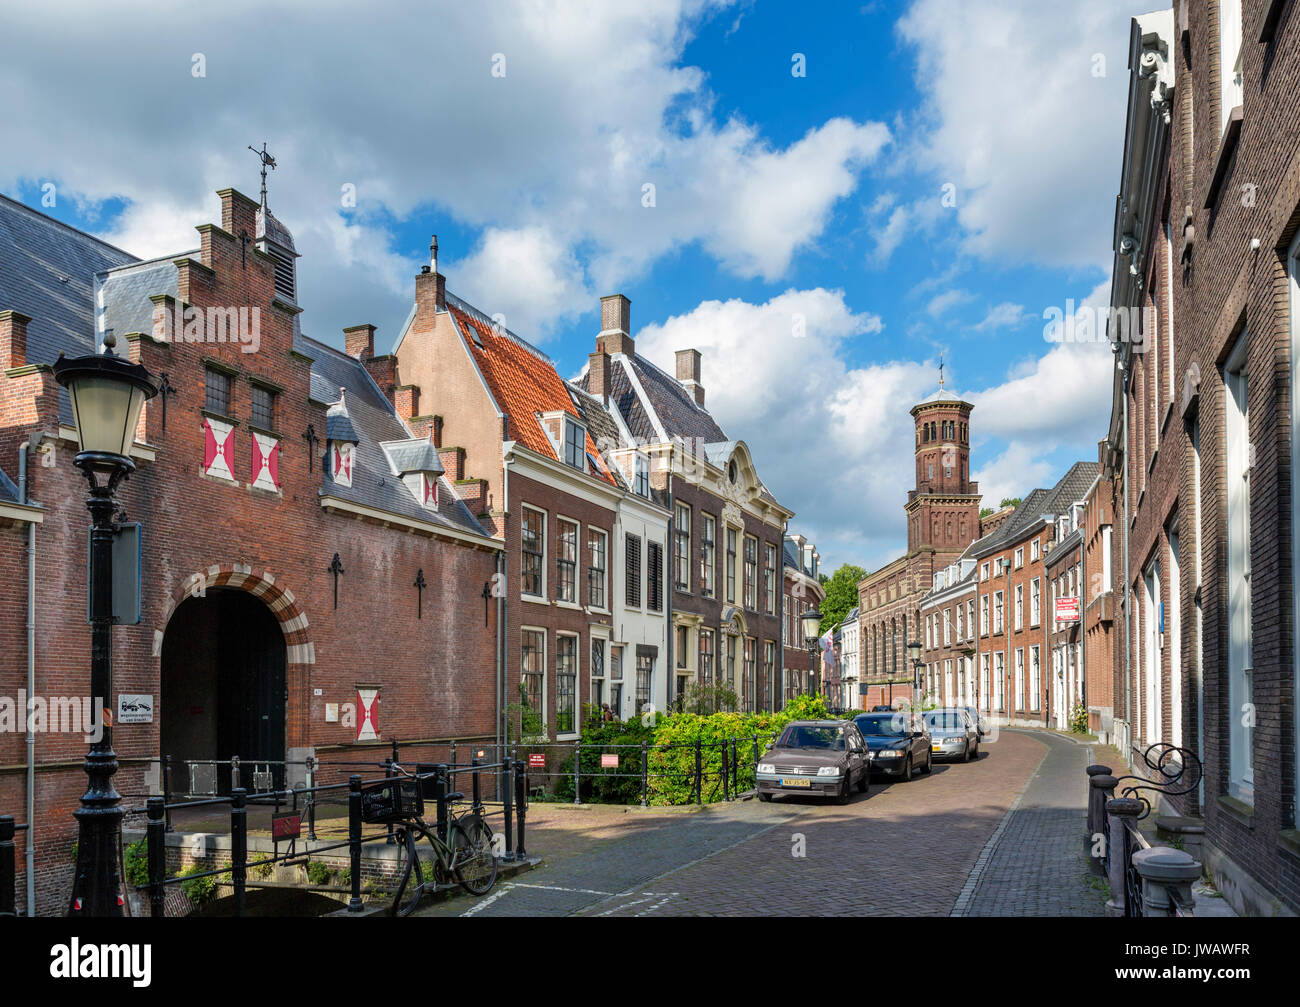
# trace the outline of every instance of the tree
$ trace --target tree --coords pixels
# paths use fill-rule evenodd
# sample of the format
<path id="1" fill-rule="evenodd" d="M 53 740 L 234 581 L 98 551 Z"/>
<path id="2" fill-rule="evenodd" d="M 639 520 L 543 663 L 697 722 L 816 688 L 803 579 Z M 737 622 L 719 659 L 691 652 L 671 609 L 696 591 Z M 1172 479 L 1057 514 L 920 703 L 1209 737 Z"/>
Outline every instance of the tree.
<path id="1" fill-rule="evenodd" d="M 1000 508 L 1015 507 L 1019 506 L 1023 502 L 1021 498 L 1009 497 L 1011 498 L 1004 498 L 1000 504 Z"/>
<path id="2" fill-rule="evenodd" d="M 845 563 L 830 576 L 822 581 L 827 595 L 820 608 L 822 615 L 820 629 L 823 634 L 830 628 L 841 623 L 848 614 L 859 602 L 857 583 L 867 575 L 863 568 Z"/>

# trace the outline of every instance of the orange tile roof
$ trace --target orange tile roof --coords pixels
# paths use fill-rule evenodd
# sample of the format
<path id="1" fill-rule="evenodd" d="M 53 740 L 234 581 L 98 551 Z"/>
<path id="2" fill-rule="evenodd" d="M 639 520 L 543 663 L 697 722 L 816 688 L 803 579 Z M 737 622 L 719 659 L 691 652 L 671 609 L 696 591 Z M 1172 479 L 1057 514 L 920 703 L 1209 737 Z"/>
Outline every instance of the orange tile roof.
<path id="1" fill-rule="evenodd" d="M 466 336 L 469 347 L 498 404 L 508 417 L 510 436 L 525 447 L 546 457 L 557 458 L 557 451 L 538 420 L 538 414 L 561 411 L 580 419 L 569 392 L 552 363 L 535 353 L 508 335 L 500 334 L 484 319 L 449 304 L 448 308 Z M 586 450 L 596 461 L 600 479 L 616 485 L 588 430 L 586 437 Z"/>

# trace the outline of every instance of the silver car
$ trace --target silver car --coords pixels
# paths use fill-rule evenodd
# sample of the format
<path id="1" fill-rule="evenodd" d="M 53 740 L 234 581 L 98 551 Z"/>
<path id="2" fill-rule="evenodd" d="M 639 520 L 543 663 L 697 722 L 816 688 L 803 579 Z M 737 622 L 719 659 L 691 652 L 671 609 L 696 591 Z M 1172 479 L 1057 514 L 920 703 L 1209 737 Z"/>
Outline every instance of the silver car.
<path id="1" fill-rule="evenodd" d="M 931 737 L 931 756 L 936 759 L 958 759 L 969 762 L 978 756 L 980 733 L 975 722 L 966 710 L 958 708 L 946 708 L 926 712 L 924 716 L 926 726 Z"/>

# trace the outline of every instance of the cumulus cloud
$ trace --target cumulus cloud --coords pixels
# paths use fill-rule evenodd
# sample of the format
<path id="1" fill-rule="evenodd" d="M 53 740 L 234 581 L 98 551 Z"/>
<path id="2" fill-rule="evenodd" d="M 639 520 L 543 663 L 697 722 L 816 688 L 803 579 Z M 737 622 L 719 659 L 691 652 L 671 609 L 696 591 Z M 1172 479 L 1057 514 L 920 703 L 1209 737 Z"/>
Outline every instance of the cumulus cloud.
<path id="1" fill-rule="evenodd" d="M 1100 0 L 1079 4 L 1045 4 L 1040 0 L 972 0 L 958 5 L 946 0 L 915 0 L 895 29 L 916 56 L 916 83 L 926 99 L 910 154 L 918 165 L 957 187 L 959 217 L 968 250 L 988 259 L 1064 267 L 1093 266 L 1105 260 L 1110 238 L 1107 228 L 1096 226 L 1098 208 L 1112 204 L 1123 136 L 1128 24 L 1135 9 L 1128 0 Z"/>
<path id="2" fill-rule="evenodd" d="M 448 219 L 482 235 L 474 249 L 442 248 L 445 259 L 463 259 L 473 288 L 527 265 L 526 281 L 541 299 L 494 290 L 510 314 L 543 332 L 569 312 L 562 295 L 620 286 L 662 256 L 694 243 L 739 277 L 777 280 L 829 224 L 835 205 L 857 187 L 860 174 L 890 139 L 886 126 L 839 117 L 812 124 L 804 136 L 781 147 L 738 115 L 718 121 L 703 71 L 681 63 L 683 51 L 697 26 L 721 4 L 700 0 L 648 0 L 639 4 L 505 2 L 485 5 L 404 2 L 373 13 L 341 0 L 304 5 L 233 0 L 215 9 L 156 2 L 136 4 L 131 15 L 87 1 L 58 19 L 30 7 L 5 11 L 6 57 L 0 65 L 0 90 L 25 97 L 9 109 L 0 161 L 0 188 L 53 178 L 70 198 L 126 203 L 113 235 L 141 255 L 195 247 L 193 227 L 214 217 L 213 190 L 231 184 L 255 194 L 257 162 L 245 148 L 267 139 L 280 164 L 270 179 L 272 209 L 296 234 L 305 325 L 314 330 L 366 317 L 395 326 L 403 317 L 418 262 L 397 254 L 390 233 L 394 224 L 421 217 L 437 232 Z M 356 208 L 341 205 L 344 185 L 355 186 Z M 529 248 L 551 252 L 547 263 L 527 262 Z"/>
<path id="3" fill-rule="evenodd" d="M 1028 318 L 1023 305 L 1016 304 L 1009 302 L 1003 302 L 992 307 L 983 320 L 975 325 L 974 329 L 978 331 L 987 331 L 1008 328 L 1016 328 L 1025 322 Z"/>

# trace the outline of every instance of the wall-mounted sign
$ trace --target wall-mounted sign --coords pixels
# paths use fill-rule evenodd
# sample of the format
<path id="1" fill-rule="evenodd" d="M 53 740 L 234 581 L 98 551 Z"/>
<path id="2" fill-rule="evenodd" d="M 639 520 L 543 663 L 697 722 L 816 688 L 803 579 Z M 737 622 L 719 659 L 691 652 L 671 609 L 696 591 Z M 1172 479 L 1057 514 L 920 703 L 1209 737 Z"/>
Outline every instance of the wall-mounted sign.
<path id="1" fill-rule="evenodd" d="M 1075 597 L 1062 597 L 1056 599 L 1055 606 L 1056 622 L 1078 622 L 1080 618 L 1079 611 L 1079 598 Z"/>
<path id="2" fill-rule="evenodd" d="M 379 688 L 367 688 L 359 687 L 357 693 L 358 698 L 357 741 L 377 740 L 379 736 L 379 729 L 377 721 L 377 701 L 379 693 Z"/>
<path id="3" fill-rule="evenodd" d="M 154 700 L 152 695 L 144 694 L 119 694 L 116 720 L 117 724 L 130 724 L 153 723 Z"/>
<path id="4" fill-rule="evenodd" d="M 546 762 L 546 758 L 544 753 L 530 753 L 528 759 L 528 764 L 530 768 L 545 768 Z"/>
<path id="5" fill-rule="evenodd" d="M 114 529 L 111 550 L 112 558 L 111 613 L 114 623 L 122 625 L 138 625 L 141 621 L 142 612 L 141 585 L 142 525 L 138 522 L 117 525 Z M 87 623 L 92 622 L 91 615 L 93 609 L 92 588 L 88 578 L 87 589 Z M 89 554 L 89 534 L 88 530 L 88 558 Z"/>
<path id="6" fill-rule="evenodd" d="M 275 843 L 292 840 L 299 838 L 301 834 L 301 812 L 290 812 L 272 816 L 271 824 L 272 838 Z"/>

